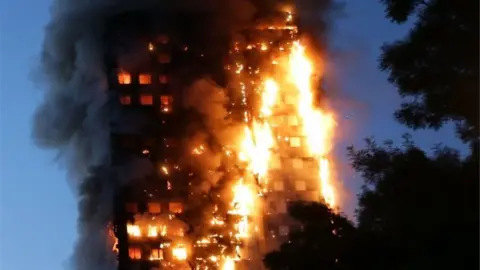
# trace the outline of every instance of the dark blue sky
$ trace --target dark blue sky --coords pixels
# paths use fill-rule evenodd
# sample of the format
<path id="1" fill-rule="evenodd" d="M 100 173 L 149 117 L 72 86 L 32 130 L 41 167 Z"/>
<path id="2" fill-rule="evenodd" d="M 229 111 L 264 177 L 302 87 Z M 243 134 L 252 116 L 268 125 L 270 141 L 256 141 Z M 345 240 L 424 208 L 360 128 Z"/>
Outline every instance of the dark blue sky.
<path id="1" fill-rule="evenodd" d="M 52 154 L 35 148 L 30 139 L 31 116 L 41 97 L 41 92 L 35 88 L 29 77 L 30 71 L 37 61 L 43 33 L 43 28 L 48 19 L 49 0 L 18 0 L 14 1 L 0 0 L 0 90 L 0 137 L 1 141 L 0 166 L 0 269 L 10 270 L 37 269 L 55 270 L 64 268 L 65 262 L 71 252 L 76 233 L 76 206 L 73 193 L 66 184 L 65 175 L 55 163 Z M 361 147 L 363 138 L 374 135 L 379 140 L 392 139 L 399 141 L 401 134 L 409 130 L 394 122 L 392 114 L 401 102 L 393 87 L 386 82 L 386 74 L 378 71 L 377 64 L 380 45 L 385 41 L 391 41 L 404 35 L 409 28 L 390 24 L 383 16 L 383 7 L 377 1 L 351 0 L 347 4 L 344 18 L 337 20 L 332 38 L 335 50 L 329 57 L 327 83 L 339 118 L 336 150 L 339 179 L 346 188 L 343 197 L 344 211 L 351 214 L 355 203 L 355 193 L 361 183 L 346 163 L 345 146 L 353 144 Z M 437 132 L 426 131 L 413 133 L 416 142 L 427 149 L 439 141 L 455 147 L 462 146 L 449 127 Z"/>

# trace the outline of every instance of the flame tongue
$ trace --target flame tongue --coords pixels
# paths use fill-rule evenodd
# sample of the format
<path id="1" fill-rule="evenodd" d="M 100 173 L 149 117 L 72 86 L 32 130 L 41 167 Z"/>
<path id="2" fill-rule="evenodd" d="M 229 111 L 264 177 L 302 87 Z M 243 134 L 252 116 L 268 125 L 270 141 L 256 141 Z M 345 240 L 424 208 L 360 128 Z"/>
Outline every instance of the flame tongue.
<path id="1" fill-rule="evenodd" d="M 272 148 L 278 147 L 275 138 L 282 138 L 281 134 L 274 134 L 271 128 L 273 121 L 276 107 L 281 108 L 287 106 L 279 101 L 279 95 L 289 95 L 294 97 L 293 104 L 296 112 L 292 113 L 301 123 L 301 136 L 305 138 L 305 145 L 302 145 L 312 157 L 316 160 L 319 171 L 318 176 L 321 194 L 327 204 L 332 207 L 336 206 L 336 199 L 335 190 L 331 181 L 331 168 L 328 157 L 331 146 L 332 131 L 335 124 L 333 115 L 314 107 L 314 98 L 312 82 L 314 68 L 306 53 L 306 48 L 297 40 L 291 46 L 288 57 L 286 76 L 290 83 L 279 84 L 274 78 L 268 77 L 264 80 L 261 96 L 260 115 L 252 121 L 251 127 L 245 127 L 244 137 L 239 155 L 240 160 L 246 162 L 248 170 L 258 178 L 260 185 L 264 187 L 268 184 L 266 180 L 271 164 Z M 277 76 L 282 77 L 280 68 Z M 283 127 L 284 130 L 291 127 Z"/>
<path id="2" fill-rule="evenodd" d="M 311 82 L 312 72 L 313 68 L 311 63 L 308 59 L 305 52 L 305 48 L 297 40 L 293 45 L 289 63 L 290 78 L 298 91 L 299 96 L 297 104 L 298 113 L 302 120 L 303 132 L 306 139 L 309 152 L 315 157 L 318 163 L 319 171 L 320 186 L 321 192 L 327 204 L 332 207 L 336 207 L 336 199 L 330 177 L 330 168 L 327 156 L 330 149 L 330 139 L 333 129 L 334 123 L 333 116 L 313 107 L 313 96 Z"/>
<path id="3" fill-rule="evenodd" d="M 239 78 L 241 101 L 242 107 L 250 106 L 247 93 L 248 89 L 247 85 L 257 85 L 252 81 L 247 80 L 243 77 L 244 73 L 260 75 L 261 85 L 259 89 L 260 102 L 257 116 L 254 110 L 244 111 L 244 118 L 245 126 L 238 153 L 238 157 L 245 167 L 246 173 L 236 181 L 232 189 L 233 197 L 229 213 L 241 217 L 235 226 L 235 237 L 247 240 L 252 234 L 251 228 L 256 227 L 255 217 L 258 206 L 255 190 L 269 191 L 268 175 L 273 166 L 274 159 L 285 150 L 281 148 L 282 142 L 289 142 L 291 147 L 297 147 L 305 151 L 308 156 L 315 160 L 318 170 L 318 184 L 322 197 L 330 207 L 336 207 L 337 199 L 331 176 L 331 164 L 328 157 L 331 146 L 332 133 L 335 124 L 333 115 L 321 109 L 315 107 L 313 74 L 316 69 L 307 55 L 305 46 L 298 40 L 294 40 L 289 46 L 279 48 L 280 56 L 271 62 L 273 71 L 267 76 L 263 76 L 262 72 L 251 67 L 244 63 L 236 63 L 235 75 Z M 256 48 L 263 54 L 275 49 L 268 47 L 267 42 L 262 42 L 255 45 L 245 46 L 248 51 Z M 223 269 L 235 269 L 234 260 L 224 259 Z M 286 124 L 283 120 L 277 121 L 286 115 L 290 119 L 293 115 L 295 128 Z M 296 34 L 296 28 L 292 27 L 291 32 L 293 38 Z M 287 17 L 287 23 L 293 19 L 290 12 Z M 245 181 L 256 178 L 256 183 Z M 303 158 L 304 154 L 298 154 L 297 158 Z M 236 43 L 235 51 L 240 51 Z M 236 250 L 241 250 L 239 245 Z"/>

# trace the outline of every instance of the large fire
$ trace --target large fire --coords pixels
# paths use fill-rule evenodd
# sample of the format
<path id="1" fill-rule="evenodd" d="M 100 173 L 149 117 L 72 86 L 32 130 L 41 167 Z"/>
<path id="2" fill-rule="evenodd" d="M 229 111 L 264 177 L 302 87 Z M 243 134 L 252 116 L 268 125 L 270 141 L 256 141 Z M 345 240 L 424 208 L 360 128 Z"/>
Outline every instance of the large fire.
<path id="1" fill-rule="evenodd" d="M 246 62 L 235 60 L 226 70 L 232 70 L 233 81 L 237 84 L 240 100 L 232 102 L 232 108 L 240 103 L 243 131 L 236 140 L 238 144 L 225 147 L 225 156 L 236 160 L 241 172 L 229 186 L 230 199 L 227 213 L 235 223 L 226 234 L 217 232 L 197 238 L 192 246 L 207 248 L 214 244 L 222 248 L 204 258 L 197 257 L 195 260 L 213 264 L 217 269 L 235 270 L 237 261 L 242 260 L 244 244 L 248 242 L 260 232 L 262 216 L 261 201 L 272 189 L 270 172 L 279 166 L 275 162 L 281 159 L 281 154 L 285 147 L 300 151 L 290 153 L 288 158 L 308 158 L 315 161 L 317 173 L 315 186 L 321 192 L 316 200 L 323 200 L 332 208 L 337 207 L 338 199 L 332 177 L 332 163 L 329 157 L 332 146 L 333 131 L 335 124 L 333 114 L 323 109 L 317 107 L 315 93 L 318 86 L 316 80 L 321 74 L 314 73 L 321 69 L 309 56 L 309 48 L 299 39 L 296 27 L 291 25 L 293 13 L 287 12 L 284 26 L 258 27 L 262 29 L 289 31 L 291 37 L 278 46 L 267 40 L 249 44 L 235 43 L 232 52 L 240 54 L 245 50 L 256 50 L 261 54 L 265 54 L 268 61 L 257 67 L 252 67 Z M 130 238 L 155 238 L 172 234 L 166 224 L 127 224 L 127 231 Z M 190 250 L 182 245 L 172 245 L 171 254 L 176 261 L 184 261 L 191 257 Z M 206 223 L 212 228 L 228 228 L 228 219 L 214 213 Z M 190 151 L 194 158 L 201 158 L 207 149 L 207 145 L 198 145 Z M 229 237 L 234 248 L 227 251 L 227 246 L 218 244 L 218 239 Z M 171 175 L 178 167 L 170 168 L 162 164 L 159 171 L 166 176 Z M 121 71 L 119 78 L 124 85 L 132 82 L 129 73 Z M 159 255 L 150 255 L 159 260 L 164 258 Z M 150 43 L 148 48 L 151 52 L 155 47 Z M 151 79 L 145 77 L 143 81 L 147 84 Z M 183 210 L 170 212 L 177 214 L 182 212 Z M 168 190 L 172 188 L 168 180 Z M 219 209 L 216 205 L 215 212 Z"/>
<path id="2" fill-rule="evenodd" d="M 259 196 L 268 191 L 268 175 L 272 165 L 271 157 L 278 152 L 281 140 L 290 142 L 290 146 L 302 148 L 316 161 L 318 168 L 317 183 L 323 200 L 331 207 L 336 207 L 338 202 L 333 182 L 329 157 L 331 147 L 333 130 L 335 122 L 332 114 L 315 106 L 315 91 L 314 70 L 319 70 L 307 54 L 307 47 L 297 38 L 293 38 L 291 43 L 279 48 L 280 53 L 271 63 L 274 68 L 264 75 L 260 69 L 253 72 L 260 76 L 260 86 L 257 93 L 261 97 L 257 115 L 251 115 L 253 110 L 245 111 L 245 131 L 239 147 L 239 160 L 248 163 L 246 167 L 256 181 L 255 185 L 249 185 L 245 183 L 245 177 L 238 180 L 233 189 L 232 211 L 242 217 L 236 227 L 238 236 L 249 237 L 248 231 L 257 224 L 248 223 L 249 217 L 259 213 L 253 209 Z M 290 106 L 294 106 L 294 110 L 288 116 L 297 120 L 293 124 L 301 127 L 301 135 L 305 140 L 285 135 L 292 127 L 284 123 L 277 123 L 276 116 Z M 239 77 L 243 105 L 247 103 L 245 89 L 249 81 L 240 76 L 251 68 L 245 68 L 245 64 L 240 62 L 235 64 L 238 68 L 234 71 Z M 267 42 L 263 42 L 258 45 L 247 45 L 247 49 L 257 48 L 262 52 L 269 50 Z M 291 31 L 292 37 L 296 36 L 296 27 L 282 27 Z M 292 21 L 292 14 L 288 12 L 286 22 Z M 233 269 L 234 265 L 229 265 L 228 269 Z"/>
<path id="3" fill-rule="evenodd" d="M 313 66 L 311 62 L 305 54 L 305 48 L 299 41 L 295 41 L 291 49 L 289 65 L 289 72 L 290 78 L 293 82 L 297 90 L 299 95 L 296 106 L 297 106 L 298 114 L 302 120 L 303 132 L 307 141 L 307 147 L 310 152 L 317 160 L 319 164 L 319 172 L 320 186 L 324 199 L 328 205 L 335 208 L 336 200 L 330 177 L 330 170 L 328 158 L 329 151 L 331 147 L 331 138 L 333 131 L 334 120 L 331 114 L 326 113 L 319 109 L 314 108 L 313 103 L 312 82 Z"/>

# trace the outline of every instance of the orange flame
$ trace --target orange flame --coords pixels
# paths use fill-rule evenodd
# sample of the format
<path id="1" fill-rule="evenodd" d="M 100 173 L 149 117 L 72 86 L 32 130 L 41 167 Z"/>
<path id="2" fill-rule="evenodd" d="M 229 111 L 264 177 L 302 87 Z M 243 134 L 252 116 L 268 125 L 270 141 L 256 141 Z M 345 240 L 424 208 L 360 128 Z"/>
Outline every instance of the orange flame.
<path id="1" fill-rule="evenodd" d="M 141 231 L 139 226 L 138 225 L 128 224 L 127 225 L 127 231 L 128 235 L 135 237 L 141 237 Z"/>
<path id="2" fill-rule="evenodd" d="M 186 247 L 182 246 L 177 246 L 172 249 L 172 254 L 175 259 L 181 261 L 183 261 L 187 259 L 187 251 Z"/>
<path id="3" fill-rule="evenodd" d="M 297 109 L 303 123 L 303 132 L 306 138 L 309 152 L 317 159 L 319 168 L 320 188 L 326 203 L 332 207 L 336 206 L 336 199 L 333 186 L 330 177 L 330 168 L 327 156 L 331 147 L 330 143 L 331 135 L 333 131 L 334 121 L 333 116 L 313 107 L 312 79 L 313 71 L 313 67 L 311 62 L 306 55 L 304 47 L 297 40 L 293 45 L 289 61 L 289 71 L 290 77 L 298 92 L 299 96 L 297 105 Z"/>
<path id="4" fill-rule="evenodd" d="M 230 257 L 226 257 L 223 262 L 222 268 L 220 269 L 225 270 L 235 270 L 235 261 Z"/>

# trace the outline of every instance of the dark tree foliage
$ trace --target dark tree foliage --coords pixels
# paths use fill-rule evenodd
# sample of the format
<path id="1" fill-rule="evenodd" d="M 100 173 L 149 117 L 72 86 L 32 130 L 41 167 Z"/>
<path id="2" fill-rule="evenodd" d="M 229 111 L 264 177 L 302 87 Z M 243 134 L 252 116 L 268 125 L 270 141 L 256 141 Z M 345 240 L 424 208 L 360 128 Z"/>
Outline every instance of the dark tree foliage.
<path id="1" fill-rule="evenodd" d="M 357 212 L 359 231 L 376 239 L 372 244 L 377 250 L 381 250 L 383 261 L 370 261 L 369 268 L 380 269 L 478 269 L 479 255 L 478 243 L 479 237 L 479 207 L 479 198 L 478 147 L 472 147 L 472 154 L 463 160 L 457 151 L 445 147 L 437 146 L 432 157 L 427 156 L 425 152 L 414 145 L 411 141 L 407 140 L 402 149 L 393 146 L 389 143 L 382 147 L 367 139 L 367 148 L 361 150 L 349 149 L 353 167 L 362 174 L 365 184 L 359 198 L 359 204 Z"/>
<path id="2" fill-rule="evenodd" d="M 389 72 L 389 81 L 394 84 L 405 101 L 395 115 L 399 121 L 412 128 L 440 128 L 446 121 L 454 121 L 457 125 L 457 130 L 464 142 L 479 138 L 479 86 L 478 82 L 479 72 L 479 0 L 381 0 L 386 8 L 386 17 L 396 23 L 405 23 L 409 17 L 415 17 L 413 27 L 405 38 L 383 46 L 383 53 L 380 60 L 380 68 Z"/>
<path id="3" fill-rule="evenodd" d="M 274 251 L 270 253 L 265 257 L 264 262 L 268 269 L 276 270 L 287 269 L 291 270 L 316 269 L 354 269 L 361 257 L 357 250 L 358 235 L 356 229 L 351 222 L 341 215 L 337 214 L 325 205 L 317 203 L 299 201 L 289 205 L 289 214 L 300 224 L 300 228 L 290 233 L 288 241 L 282 244 L 280 250 Z"/>

